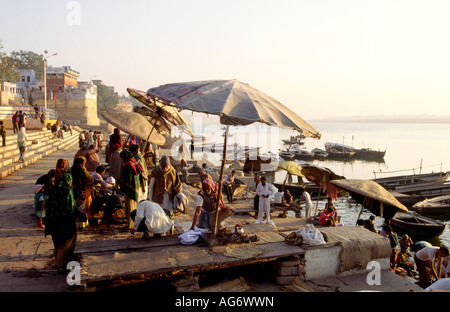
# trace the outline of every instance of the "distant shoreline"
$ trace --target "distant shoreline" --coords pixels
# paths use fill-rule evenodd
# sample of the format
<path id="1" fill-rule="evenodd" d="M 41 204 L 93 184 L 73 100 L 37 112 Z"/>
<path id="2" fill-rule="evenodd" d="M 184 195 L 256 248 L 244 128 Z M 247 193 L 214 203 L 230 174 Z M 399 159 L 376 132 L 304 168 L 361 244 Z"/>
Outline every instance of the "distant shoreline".
<path id="1" fill-rule="evenodd" d="M 335 122 L 358 123 L 362 122 L 369 123 L 412 123 L 433 124 L 437 124 L 450 123 L 450 116 L 365 116 L 367 117 L 360 116 L 356 116 L 352 117 L 351 116 L 347 117 L 342 117 L 330 118 L 318 119 L 310 120 L 310 122 L 322 122 L 331 121 Z"/>

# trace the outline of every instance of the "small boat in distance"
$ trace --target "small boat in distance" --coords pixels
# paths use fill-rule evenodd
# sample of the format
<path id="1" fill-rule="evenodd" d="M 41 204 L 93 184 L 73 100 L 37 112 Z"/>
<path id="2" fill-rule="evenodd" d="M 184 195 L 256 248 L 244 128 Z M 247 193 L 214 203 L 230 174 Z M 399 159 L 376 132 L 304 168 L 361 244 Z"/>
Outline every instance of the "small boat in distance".
<path id="1" fill-rule="evenodd" d="M 295 144 L 304 145 L 305 142 L 301 141 L 306 137 L 302 134 L 299 134 L 295 136 L 292 135 L 290 138 L 291 139 L 282 139 L 283 143 L 287 145 L 291 145 Z"/>
<path id="2" fill-rule="evenodd" d="M 385 155 L 386 151 L 377 151 L 370 148 L 364 148 L 358 149 L 351 146 L 345 145 L 343 144 L 326 142 L 325 144 L 325 148 L 327 152 L 331 151 L 350 152 L 354 152 L 354 158 L 361 159 L 383 159 Z"/>

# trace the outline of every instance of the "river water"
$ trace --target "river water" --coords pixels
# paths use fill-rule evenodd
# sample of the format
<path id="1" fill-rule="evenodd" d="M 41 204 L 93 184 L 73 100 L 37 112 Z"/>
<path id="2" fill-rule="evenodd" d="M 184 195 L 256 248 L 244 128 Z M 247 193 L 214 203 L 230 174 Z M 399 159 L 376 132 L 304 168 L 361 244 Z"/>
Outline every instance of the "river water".
<path id="1" fill-rule="evenodd" d="M 344 176 L 348 179 L 368 179 L 417 173 L 426 173 L 450 170 L 450 144 L 447 144 L 447 140 L 450 136 L 450 124 L 440 123 L 403 123 L 369 122 L 314 121 L 310 122 L 322 135 L 320 140 L 305 138 L 304 148 L 309 151 L 314 148 L 324 149 L 324 142 L 340 143 L 358 148 L 366 147 L 376 150 L 387 150 L 383 162 L 355 160 L 348 162 L 325 160 L 312 162 L 313 164 L 333 170 L 336 174 Z M 259 146 L 266 146 L 268 150 L 285 149 L 287 145 L 283 145 L 281 139 L 287 139 L 296 133 L 291 130 L 275 129 L 268 127 L 255 128 L 246 126 L 241 129 L 230 127 L 230 143 L 238 143 L 242 145 Z M 361 206 L 346 198 L 340 198 L 335 203 L 342 218 L 342 222 L 347 225 L 355 225 Z M 450 220 L 440 220 L 447 224 L 447 230 L 437 238 L 429 240 L 434 245 L 446 244 L 450 247 Z M 276 172 L 275 181 L 282 182 L 285 176 L 285 172 Z M 375 224 L 379 230 L 384 220 L 377 217 Z M 370 212 L 364 211 L 361 218 L 366 219 L 370 216 Z M 264 143 L 268 137 L 276 141 L 275 145 L 271 142 Z M 247 134 L 245 142 L 241 134 L 243 130 Z M 325 201 L 319 201 L 319 208 L 324 206 Z M 216 138 L 215 142 L 222 142 L 223 136 L 220 139 Z"/>
<path id="2" fill-rule="evenodd" d="M 317 147 L 323 149 L 326 142 L 340 143 L 358 148 L 366 147 L 376 150 L 387 150 L 383 162 L 355 160 L 348 162 L 326 160 L 322 161 L 314 161 L 313 163 L 333 170 L 336 174 L 344 176 L 349 179 L 368 179 L 406 174 L 437 172 L 450 170 L 450 144 L 446 143 L 450 135 L 450 124 L 438 123 L 384 123 L 342 122 L 319 121 L 310 123 L 322 134 L 321 140 L 305 139 L 306 151 Z M 340 198 L 335 202 L 344 224 L 355 225 L 361 206 L 354 202 L 345 198 Z M 450 247 L 450 220 L 440 220 L 447 224 L 445 232 L 438 237 L 428 240 L 435 245 L 445 244 Z M 293 131 L 280 130 L 280 138 L 289 138 Z M 384 220 L 377 217 L 375 224 L 378 229 L 382 226 Z M 366 219 L 370 216 L 370 212 L 363 210 L 362 219 Z M 325 202 L 319 202 L 319 207 L 324 206 Z"/>

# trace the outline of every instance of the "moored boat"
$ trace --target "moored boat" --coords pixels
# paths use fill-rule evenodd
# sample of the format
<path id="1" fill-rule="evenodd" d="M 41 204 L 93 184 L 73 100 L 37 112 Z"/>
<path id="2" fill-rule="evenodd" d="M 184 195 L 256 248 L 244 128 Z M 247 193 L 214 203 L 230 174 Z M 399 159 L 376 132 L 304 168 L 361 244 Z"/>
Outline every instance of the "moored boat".
<path id="1" fill-rule="evenodd" d="M 446 224 L 437 220 L 425 217 L 414 213 L 409 212 L 407 213 L 397 213 L 389 222 L 393 229 L 400 233 L 405 234 L 415 237 L 426 238 L 431 238 L 439 236 L 446 229 Z"/>
<path id="2" fill-rule="evenodd" d="M 422 201 L 418 202 L 412 206 L 412 210 L 416 211 L 420 214 L 428 216 L 450 216 L 450 195 L 443 195 L 445 196 L 440 196 L 432 198 L 428 198 Z"/>
<path id="3" fill-rule="evenodd" d="M 383 159 L 385 155 L 386 151 L 374 150 L 370 148 L 362 148 L 358 149 L 351 146 L 345 145 L 343 144 L 326 142 L 324 145 L 327 152 L 334 151 L 338 152 L 349 153 L 354 152 L 354 153 L 353 157 L 359 159 Z"/>
<path id="4" fill-rule="evenodd" d="M 376 182 L 381 185 L 385 188 L 389 190 L 395 189 L 397 186 L 406 185 L 410 185 L 414 183 L 433 182 L 442 182 L 447 180 L 450 176 L 450 172 L 449 171 L 445 172 L 437 172 L 420 174 L 404 175 L 395 176 L 382 178 L 376 178 L 372 180 Z"/>
<path id="5" fill-rule="evenodd" d="M 311 152 L 313 154 L 313 158 L 316 159 L 324 159 L 328 157 L 329 155 L 329 153 L 324 150 L 318 148 L 314 148 Z"/>

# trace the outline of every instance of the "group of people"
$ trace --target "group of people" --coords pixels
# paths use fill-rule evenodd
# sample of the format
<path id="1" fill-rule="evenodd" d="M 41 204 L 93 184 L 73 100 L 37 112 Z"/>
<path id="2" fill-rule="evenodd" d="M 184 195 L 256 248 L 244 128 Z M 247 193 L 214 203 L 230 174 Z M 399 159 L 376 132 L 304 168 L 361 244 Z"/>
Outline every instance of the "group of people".
<path id="1" fill-rule="evenodd" d="M 12 122 L 14 134 L 18 133 L 19 131 L 22 127 L 26 128 L 28 118 L 25 112 L 20 111 L 16 111 L 14 115 L 13 113 L 12 120 Z"/>
<path id="2" fill-rule="evenodd" d="M 88 131 L 84 131 L 80 132 L 79 137 L 79 146 L 81 149 L 84 145 L 84 147 L 89 148 L 90 146 L 94 146 L 95 150 L 96 149 L 102 150 L 102 143 L 104 139 L 103 135 L 101 131 L 94 131 L 90 130 Z"/>
<path id="3" fill-rule="evenodd" d="M 439 247 L 433 246 L 428 241 L 418 241 L 414 243 L 409 235 L 405 234 L 399 238 L 398 236 L 389 224 L 384 224 L 379 232 L 374 226 L 375 216 L 371 215 L 368 220 L 360 220 L 359 225 L 371 231 L 389 239 L 391 249 L 390 264 L 390 269 L 396 272 L 396 268 L 401 268 L 409 277 L 418 277 L 418 285 L 426 290 L 433 282 L 443 279 L 450 281 L 450 260 L 448 247 L 443 245 Z M 446 290 L 450 290 L 450 282 L 447 283 Z M 414 251 L 414 257 L 410 254 Z"/>

